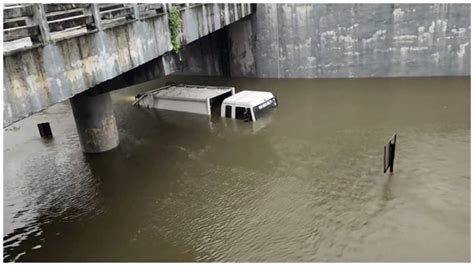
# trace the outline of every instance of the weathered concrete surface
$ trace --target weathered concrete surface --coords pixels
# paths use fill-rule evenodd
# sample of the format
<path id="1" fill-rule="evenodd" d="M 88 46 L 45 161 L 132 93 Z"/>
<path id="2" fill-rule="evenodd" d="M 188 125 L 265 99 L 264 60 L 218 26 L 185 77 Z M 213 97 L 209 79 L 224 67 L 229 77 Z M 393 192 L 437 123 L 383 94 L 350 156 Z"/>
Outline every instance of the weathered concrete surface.
<path id="1" fill-rule="evenodd" d="M 210 33 L 220 29 L 252 13 L 251 4 L 239 4 L 227 3 L 225 4 L 210 4 L 193 6 L 182 11 L 183 27 L 183 38 L 185 43 L 190 43 Z"/>
<path id="2" fill-rule="evenodd" d="M 88 153 L 101 153 L 113 149 L 119 145 L 119 138 L 110 93 L 105 93 L 93 95 L 87 91 L 76 95 L 70 99 L 70 101 L 75 121 L 83 152 Z"/>
<path id="3" fill-rule="evenodd" d="M 179 56 L 172 52 L 168 52 L 163 55 L 137 67 L 122 74 L 114 78 L 101 83 L 88 90 L 94 93 L 103 93 L 131 86 L 155 79 L 169 75 L 182 68 L 182 62 Z"/>
<path id="4" fill-rule="evenodd" d="M 431 76 L 470 75 L 470 4 L 258 4 L 256 13 L 250 18 L 228 27 L 232 76 L 248 76 L 282 78 L 380 77 L 393 76 Z"/>
<path id="5" fill-rule="evenodd" d="M 4 126 L 45 108 L 50 105 L 65 100 L 102 82 L 110 79 L 144 63 L 160 56 L 171 49 L 167 14 L 155 19 L 143 20 L 118 27 L 61 41 L 56 43 L 9 55 L 4 56 Z"/>
<path id="6" fill-rule="evenodd" d="M 250 76 L 256 76 L 256 61 L 255 38 L 259 33 L 255 32 L 253 29 L 252 21 L 256 21 L 256 18 L 252 17 L 243 20 L 236 23 L 234 27 L 228 27 L 228 39 L 227 41 L 229 49 L 229 67 L 231 76 L 241 76 L 245 77 Z"/>
<path id="7" fill-rule="evenodd" d="M 140 66 L 124 73 L 110 80 L 104 82 L 90 89 L 98 93 L 107 92 L 131 86 L 162 77 L 172 74 L 181 75 L 230 76 L 229 54 L 227 48 L 227 32 L 222 30 L 213 33 L 205 37 L 186 45 L 179 55 L 171 52 L 167 53 Z"/>
<path id="8" fill-rule="evenodd" d="M 67 99 L 90 88 L 99 87 L 104 91 L 123 87 L 125 83 L 115 82 L 124 79 L 120 75 L 128 73 L 129 83 L 133 84 L 169 74 L 176 70 L 181 61 L 168 54 L 171 49 L 170 33 L 167 13 L 150 18 L 137 20 L 130 23 L 116 27 L 90 33 L 11 54 L 4 54 L 4 127 L 20 119 L 28 116 L 53 104 Z M 191 43 L 202 37 L 228 25 L 250 14 L 250 4 L 205 4 L 186 8 L 182 11 L 183 23 L 183 36 L 185 43 Z M 105 81 L 121 86 L 102 86 Z"/>
<path id="9" fill-rule="evenodd" d="M 190 75 L 229 76 L 231 67 L 229 58 L 227 32 L 221 29 L 226 26 L 233 23 L 238 23 L 253 12 L 250 4 L 207 4 L 203 5 L 192 6 L 182 11 L 183 27 L 183 40 L 186 45 L 179 56 L 172 53 L 167 53 L 138 67 L 124 73 L 93 88 L 99 92 L 106 92 L 134 85 L 171 74 Z"/>

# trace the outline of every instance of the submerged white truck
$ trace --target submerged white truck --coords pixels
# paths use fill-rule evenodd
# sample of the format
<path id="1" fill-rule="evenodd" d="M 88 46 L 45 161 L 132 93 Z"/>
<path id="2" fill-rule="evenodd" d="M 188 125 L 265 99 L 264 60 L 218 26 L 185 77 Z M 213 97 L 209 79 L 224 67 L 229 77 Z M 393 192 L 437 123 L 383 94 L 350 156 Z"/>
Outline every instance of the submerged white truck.
<path id="1" fill-rule="evenodd" d="M 257 91 L 250 91 L 246 90 L 236 93 L 234 87 L 224 87 L 176 84 L 170 85 L 141 94 L 137 95 L 133 104 L 149 108 L 153 108 L 209 115 L 213 113 L 220 114 L 221 117 L 240 119 L 246 121 L 256 121 L 269 111 L 277 107 L 278 103 L 276 98 L 271 92 Z"/>

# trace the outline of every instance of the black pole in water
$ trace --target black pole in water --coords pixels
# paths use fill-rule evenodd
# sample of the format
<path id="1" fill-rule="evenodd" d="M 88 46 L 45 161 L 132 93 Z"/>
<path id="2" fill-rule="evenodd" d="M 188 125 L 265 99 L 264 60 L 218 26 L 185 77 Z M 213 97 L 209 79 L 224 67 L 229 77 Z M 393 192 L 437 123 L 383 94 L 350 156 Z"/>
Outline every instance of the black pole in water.
<path id="1" fill-rule="evenodd" d="M 389 169 L 390 169 L 390 173 L 393 173 L 394 165 L 395 154 L 396 144 L 396 138 L 397 134 L 395 133 L 389 140 L 387 144 L 387 145 L 384 146 L 384 173 Z M 388 153 L 387 151 L 388 149 Z"/>
<path id="2" fill-rule="evenodd" d="M 37 124 L 40 135 L 43 138 L 51 138 L 53 137 L 52 132 L 50 126 L 51 125 L 47 122 L 45 123 L 43 123 Z"/>
<path id="3" fill-rule="evenodd" d="M 390 172 L 393 173 L 394 165 L 395 152 L 396 144 L 396 139 L 397 135 L 395 134 L 394 133 L 393 142 L 394 143 L 390 143 Z"/>
<path id="4" fill-rule="evenodd" d="M 394 144 L 390 144 L 390 173 L 393 173 L 394 165 L 394 152 L 395 146 Z"/>

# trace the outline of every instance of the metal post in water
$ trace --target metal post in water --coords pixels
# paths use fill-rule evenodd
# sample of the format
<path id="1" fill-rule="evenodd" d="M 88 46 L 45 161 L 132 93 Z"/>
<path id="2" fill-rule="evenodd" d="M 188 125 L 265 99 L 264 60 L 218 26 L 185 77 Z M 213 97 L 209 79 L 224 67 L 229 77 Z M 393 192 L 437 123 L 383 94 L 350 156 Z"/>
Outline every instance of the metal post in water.
<path id="1" fill-rule="evenodd" d="M 43 123 L 37 124 L 40 135 L 43 138 L 51 138 L 53 137 L 51 129 L 49 122 L 45 122 L 47 123 Z"/>
<path id="2" fill-rule="evenodd" d="M 395 154 L 396 144 L 396 138 L 397 134 L 396 133 L 392 135 L 392 136 L 388 141 L 387 145 L 384 146 L 384 173 L 389 169 L 390 169 L 390 173 L 393 173 L 394 165 Z M 387 154 L 387 150 L 388 148 L 388 152 Z"/>
<path id="3" fill-rule="evenodd" d="M 394 165 L 394 152 L 395 146 L 394 144 L 390 144 L 390 173 L 393 173 Z"/>
<path id="4" fill-rule="evenodd" d="M 390 172 L 393 173 L 394 163 L 395 154 L 396 144 L 396 136 L 397 138 L 396 132 L 393 137 L 393 143 L 390 143 Z"/>

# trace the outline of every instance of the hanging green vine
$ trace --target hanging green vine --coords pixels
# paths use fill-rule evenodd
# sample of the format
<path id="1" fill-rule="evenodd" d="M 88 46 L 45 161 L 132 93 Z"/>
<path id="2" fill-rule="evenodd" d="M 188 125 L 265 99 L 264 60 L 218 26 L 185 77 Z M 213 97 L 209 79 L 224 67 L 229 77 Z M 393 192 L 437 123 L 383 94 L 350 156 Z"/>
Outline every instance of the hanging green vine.
<path id="1" fill-rule="evenodd" d="M 177 55 L 183 47 L 182 40 L 180 36 L 180 35 L 182 31 L 182 21 L 179 9 L 175 6 L 171 6 L 168 13 L 169 22 L 171 37 L 171 41 L 173 49 L 172 49 Z"/>

